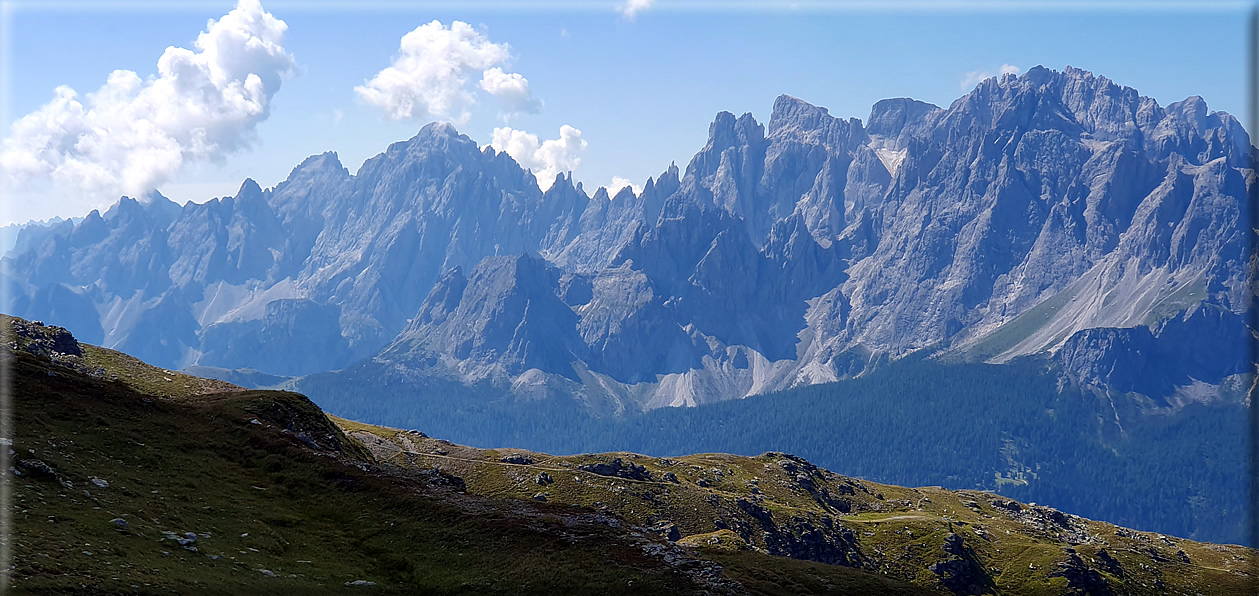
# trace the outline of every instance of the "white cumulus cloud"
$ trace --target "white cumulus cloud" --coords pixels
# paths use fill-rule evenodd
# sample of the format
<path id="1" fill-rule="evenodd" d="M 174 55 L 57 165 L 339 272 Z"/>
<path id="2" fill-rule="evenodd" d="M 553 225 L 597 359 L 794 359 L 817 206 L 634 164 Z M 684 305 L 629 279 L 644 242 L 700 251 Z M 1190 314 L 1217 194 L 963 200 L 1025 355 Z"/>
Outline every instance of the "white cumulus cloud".
<path id="1" fill-rule="evenodd" d="M 256 126 L 269 116 L 269 102 L 280 87 L 282 78 L 296 66 L 291 55 L 282 47 L 287 24 L 264 11 L 258 0 L 240 0 L 236 7 L 217 21 L 212 19 L 193 44 L 194 50 L 169 46 L 157 61 L 157 74 L 144 79 L 131 70 L 115 70 L 97 91 L 81 95 L 69 86 L 58 86 L 51 101 L 14 122 L 0 152 L 0 165 L 13 189 L 35 180 L 50 181 L 59 188 L 73 190 L 65 200 L 77 203 L 74 207 L 101 206 L 121 193 L 138 196 L 171 179 L 185 163 L 215 160 L 247 146 L 253 140 Z"/>
<path id="2" fill-rule="evenodd" d="M 656 0 L 625 0 L 617 5 L 617 11 L 625 18 L 631 21 L 635 20 L 638 13 L 647 9 L 654 5 Z"/>
<path id="3" fill-rule="evenodd" d="M 538 135 L 506 127 L 495 128 L 490 146 L 507 153 L 522 166 L 531 170 L 537 179 L 540 188 L 545 191 L 552 186 L 558 174 L 571 171 L 581 163 L 581 153 L 587 148 L 587 142 L 581 138 L 581 131 L 569 125 L 560 126 L 559 138 L 540 141 Z"/>
<path id="4" fill-rule="evenodd" d="M 995 76 L 992 72 L 984 70 L 977 70 L 966 73 L 959 82 L 959 86 L 964 90 L 968 90 L 972 88 L 982 81 Z M 997 73 L 1002 76 L 1007 75 L 1017 75 L 1022 71 L 1019 67 L 1008 64 L 1002 64 Z"/>
<path id="5" fill-rule="evenodd" d="M 622 189 L 629 186 L 635 195 L 640 195 L 643 190 L 643 186 L 634 184 L 628 179 L 618 176 L 613 176 L 611 183 L 606 187 L 609 197 L 613 197 Z"/>
<path id="6" fill-rule="evenodd" d="M 512 59 L 508 44 L 496 44 L 465 22 L 453 21 L 448 29 L 439 21 L 435 20 L 413 30 L 402 37 L 399 51 L 391 64 L 355 90 L 361 100 L 383 110 L 388 117 L 395 119 L 420 118 L 434 118 L 462 124 L 470 118 L 469 106 L 476 102 L 475 91 L 468 86 L 474 75 L 481 74 L 479 88 L 500 100 L 505 114 L 524 112 L 536 113 L 542 105 L 532 95 L 527 81 L 521 74 L 504 72 L 502 67 Z"/>
<path id="7" fill-rule="evenodd" d="M 538 113 L 541 108 L 541 102 L 532 96 L 527 79 L 518 73 L 505 73 L 500 67 L 494 67 L 484 71 L 480 86 L 486 92 L 498 98 L 507 113 Z"/>

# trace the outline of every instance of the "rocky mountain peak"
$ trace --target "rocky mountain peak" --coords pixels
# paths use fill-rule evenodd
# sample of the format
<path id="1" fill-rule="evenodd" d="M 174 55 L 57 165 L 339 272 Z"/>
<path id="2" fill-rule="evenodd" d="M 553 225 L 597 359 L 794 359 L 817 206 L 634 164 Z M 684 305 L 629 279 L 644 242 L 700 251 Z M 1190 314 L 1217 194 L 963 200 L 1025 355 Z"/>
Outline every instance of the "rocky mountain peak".
<path id="1" fill-rule="evenodd" d="M 117 202 L 108 209 L 103 215 L 104 219 L 111 220 L 129 214 L 142 212 L 142 208 L 137 200 L 129 196 L 121 196 Z"/>
<path id="2" fill-rule="evenodd" d="M 377 157 L 407 158 L 413 161 L 423 159 L 431 155 L 442 155 L 449 159 L 464 160 L 474 160 L 483 156 L 478 145 L 470 138 L 458 132 L 453 125 L 447 122 L 432 122 L 424 126 L 411 138 L 405 141 L 391 144 L 384 154 Z"/>
<path id="3" fill-rule="evenodd" d="M 637 197 L 632 187 L 628 185 L 619 189 L 616 194 L 612 198 L 612 200 L 632 200 Z"/>
<path id="4" fill-rule="evenodd" d="M 1060 72 L 1039 65 L 1022 74 L 988 78 L 979 84 L 969 93 L 953 103 L 942 121 L 942 128 L 950 131 L 965 127 L 964 120 L 987 129 L 1019 130 L 1038 129 L 1057 129 L 1073 136 L 1086 134 L 1099 141 L 1121 140 L 1133 143 L 1141 143 L 1154 124 L 1163 119 L 1165 113 L 1153 99 L 1141 96 L 1134 88 L 1119 85 L 1104 76 L 1096 76 L 1091 72 L 1069 66 Z"/>
<path id="5" fill-rule="evenodd" d="M 104 220 L 112 222 L 131 223 L 135 225 L 144 225 L 151 222 L 164 227 L 179 214 L 181 207 L 157 191 L 152 191 L 137 199 L 127 196 L 120 197 L 119 201 L 109 208 L 103 215 Z"/>
<path id="6" fill-rule="evenodd" d="M 832 118 L 827 109 L 811 104 L 793 96 L 784 94 L 779 96 L 774 103 L 768 125 L 768 132 L 771 136 L 785 128 L 798 128 L 808 130 L 820 128 L 824 123 Z"/>
<path id="7" fill-rule="evenodd" d="M 246 178 L 239 189 L 235 196 L 236 202 L 257 200 L 263 198 L 263 191 L 259 184 L 251 178 Z"/>
<path id="8" fill-rule="evenodd" d="M 679 170 L 675 163 L 671 163 L 669 168 L 667 169 L 654 179 L 650 177 L 644 184 L 643 188 L 642 197 L 647 198 L 659 203 L 662 203 L 664 199 L 673 194 L 680 187 Z"/>
<path id="9" fill-rule="evenodd" d="M 580 183 L 576 181 L 570 172 L 568 173 L 560 172 L 557 176 L 554 183 L 543 193 L 543 203 L 553 202 L 566 203 L 574 197 L 588 198 L 582 190 Z"/>
<path id="10" fill-rule="evenodd" d="M 348 175 L 348 171 L 340 161 L 337 152 L 329 151 L 321 154 L 313 155 L 304 160 L 289 173 L 288 180 L 315 176 L 321 173 L 330 173 L 341 172 Z"/>
<path id="11" fill-rule="evenodd" d="M 144 205 L 150 205 L 155 203 L 168 202 L 173 202 L 159 191 L 155 189 L 142 194 L 137 200 L 140 203 Z"/>
<path id="12" fill-rule="evenodd" d="M 679 181 L 679 169 L 676 163 L 671 162 L 669 167 L 657 180 L 657 186 L 666 185 L 676 185 Z"/>
<path id="13" fill-rule="evenodd" d="M 709 130 L 709 138 L 705 151 L 719 154 L 723 150 L 732 147 L 745 146 L 762 142 L 765 136 L 764 127 L 757 123 L 751 113 L 746 113 L 736 119 L 731 112 L 722 111 L 717 114 Z"/>
<path id="14" fill-rule="evenodd" d="M 873 107 L 865 125 L 866 132 L 871 136 L 877 136 L 889 138 L 896 138 L 907 128 L 911 128 L 922 123 L 928 114 L 941 110 L 938 106 L 909 98 L 892 98 L 879 101 Z"/>
<path id="15" fill-rule="evenodd" d="M 1196 96 L 1161 109 L 1152 99 L 1082 69 L 1036 69 L 986 80 L 946 109 L 904 97 L 876 102 L 865 124 L 786 94 L 777 98 L 767 125 L 724 111 L 715 116 L 706 142 L 681 173 L 675 163 L 637 192 L 598 188 L 590 198 L 567 172 L 545 191 L 510 155 L 479 145 L 447 123 L 433 123 L 367 161 L 353 177 L 332 152 L 310 157 L 272 190 L 247 179 L 235 197 L 185 207 L 177 220 L 164 219 L 131 198 L 84 220 L 71 233 L 12 259 L 22 314 L 45 319 L 58 312 L 120 313 L 106 345 L 151 349 L 173 367 L 186 355 L 240 354 L 241 338 L 288 337 L 293 326 L 318 330 L 321 338 L 277 347 L 322 363 L 311 351 L 343 345 L 344 365 L 372 353 L 403 364 L 414 354 L 441 355 L 440 365 L 467 380 L 532 368 L 566 376 L 574 360 L 617 383 L 646 383 L 640 405 L 692 404 L 855 374 L 926 347 L 956 350 L 992 362 L 1058 349 L 1071 334 L 1087 328 L 1126 329 L 1209 300 L 1231 311 L 1239 301 L 1217 296 L 1245 285 L 1245 213 L 1249 138 L 1234 117 L 1211 110 Z M 1122 311 L 1066 297 L 1107 295 L 1116 291 L 1134 307 Z M 1023 315 L 1061 293 L 1058 309 L 1029 322 Z M 1107 366 L 1112 356 L 1081 342 L 1090 363 Z M 405 339 L 406 349 L 378 351 Z"/>
<path id="16" fill-rule="evenodd" d="M 1178 116 L 1181 120 L 1190 125 L 1196 130 L 1206 129 L 1209 110 L 1205 101 L 1201 96 L 1196 95 L 1168 105 L 1166 109 L 1167 113 Z"/>
<path id="17" fill-rule="evenodd" d="M 440 138 L 451 139 L 466 137 L 460 133 L 452 123 L 443 121 L 436 121 L 425 124 L 412 140 L 419 139 L 436 139 Z"/>
<path id="18" fill-rule="evenodd" d="M 465 277 L 460 270 L 450 270 L 440 278 L 408 327 L 383 353 L 388 358 L 416 361 L 435 361 L 439 356 L 464 361 L 462 373 L 473 378 L 499 378 L 503 375 L 518 375 L 531 368 L 572 375 L 571 362 L 585 357 L 585 346 L 576 330 L 577 317 L 557 294 L 561 272 L 538 257 L 525 254 L 491 256 L 483 259 Z"/>

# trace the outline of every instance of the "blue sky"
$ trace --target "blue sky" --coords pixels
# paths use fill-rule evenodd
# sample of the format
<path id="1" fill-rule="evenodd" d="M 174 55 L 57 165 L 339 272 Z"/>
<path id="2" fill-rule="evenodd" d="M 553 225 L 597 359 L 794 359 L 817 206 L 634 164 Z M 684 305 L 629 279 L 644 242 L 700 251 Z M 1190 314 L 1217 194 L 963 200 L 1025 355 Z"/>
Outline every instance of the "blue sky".
<path id="1" fill-rule="evenodd" d="M 997 75 L 1003 67 L 1077 66 L 1135 88 L 1164 104 L 1201 94 L 1212 108 L 1245 117 L 1244 62 L 1247 4 L 1113 3 L 1098 9 L 1083 3 L 1057 8 L 1044 4 L 892 4 L 891 10 L 855 3 L 731 5 L 657 0 L 628 19 L 620 2 L 540 4 L 374 4 L 365 9 L 349 5 L 262 1 L 262 9 L 286 24 L 280 49 L 267 56 L 295 64 L 276 86 L 267 86 L 266 113 L 215 125 L 217 149 L 189 150 L 183 143 L 182 163 L 142 169 L 123 186 L 108 173 L 115 161 L 102 164 L 102 181 L 89 189 L 52 183 L 53 175 L 33 164 L 20 184 L 9 180 L 2 223 L 54 216 L 77 216 L 115 202 L 121 188 L 136 189 L 152 183 L 173 199 L 201 201 L 232 193 L 249 176 L 267 187 L 278 183 L 306 156 L 332 149 L 352 171 L 390 143 L 408 138 L 433 117 L 428 112 L 397 119 L 356 91 L 393 62 L 405 34 L 436 19 L 446 29 L 456 20 L 470 24 L 482 41 L 511 55 L 493 66 L 527 79 L 528 91 L 542 108 L 504 116 L 503 104 L 477 86 L 485 63 L 474 67 L 465 89 L 475 100 L 457 126 L 480 144 L 490 143 L 498 126 L 537 136 L 538 143 L 561 136 L 561 125 L 578 130 L 585 149 L 570 143 L 555 168 L 571 167 L 590 191 L 621 176 L 637 186 L 675 161 L 682 167 L 703 144 L 715 112 L 751 113 L 765 122 L 775 97 L 784 92 L 828 108 L 836 116 L 865 118 L 874 101 L 903 95 L 945 106 L 972 88 L 976 73 Z M 188 4 L 6 3 L 5 138 L 17 137 L 12 123 L 50 103 L 61 84 L 75 89 L 80 99 L 101 87 L 115 69 L 134 70 L 140 83 L 158 73 L 157 62 L 169 46 L 189 49 L 208 23 L 233 11 L 236 2 L 200 2 Z M 114 117 L 110 124 L 140 130 L 117 118 L 146 117 L 139 108 Z M 541 168 L 547 156 L 517 158 Z M 515 151 L 535 150 L 526 140 Z"/>

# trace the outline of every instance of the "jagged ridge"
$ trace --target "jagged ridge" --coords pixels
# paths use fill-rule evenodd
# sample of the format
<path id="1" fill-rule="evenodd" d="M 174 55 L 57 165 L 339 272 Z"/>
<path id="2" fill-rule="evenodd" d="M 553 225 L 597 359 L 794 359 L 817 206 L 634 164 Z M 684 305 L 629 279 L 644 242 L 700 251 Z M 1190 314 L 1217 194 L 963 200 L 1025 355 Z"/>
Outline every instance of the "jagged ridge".
<path id="1" fill-rule="evenodd" d="M 780 96 L 765 127 L 749 115 L 718 114 L 706 143 L 682 173 L 674 166 L 636 193 L 589 195 L 565 175 L 545 192 L 509 156 L 478 145 L 446 124 L 430 124 L 349 174 L 332 153 L 309 158 L 272 190 L 247 181 L 236 196 L 180 209 L 160 196 L 124 201 L 3 261 L 16 313 L 81 324 L 89 338 L 170 366 L 249 366 L 285 376 L 337 369 L 369 354 L 404 371 L 428 371 L 526 396 L 574 396 L 598 412 L 696 404 L 843 378 L 922 349 L 947 351 L 947 357 L 1002 362 L 1031 354 L 1061 354 L 1067 379 L 1102 386 L 1140 373 L 1126 343 L 1086 341 L 1089 330 L 1150 328 L 1153 334 L 1202 321 L 1201 308 L 1240 315 L 1249 305 L 1246 195 L 1255 183 L 1248 136 L 1236 119 L 1192 98 L 1165 107 L 1103 77 L 1069 67 L 1061 73 L 1038 67 L 1021 76 L 989 79 L 945 109 L 905 98 L 880 101 L 866 120 L 842 119 L 794 97 Z M 487 274 L 512 254 L 545 260 L 546 275 L 502 274 L 495 283 L 470 284 L 440 322 L 426 318 L 453 296 L 451 271 Z M 1190 383 L 1216 386 L 1245 369 L 1234 357 L 1221 367 L 1178 371 L 1148 397 L 1165 404 Z M 1245 337 L 1243 317 L 1231 316 L 1221 337 Z M 1220 345 L 1221 356 L 1241 354 L 1241 346 Z"/>

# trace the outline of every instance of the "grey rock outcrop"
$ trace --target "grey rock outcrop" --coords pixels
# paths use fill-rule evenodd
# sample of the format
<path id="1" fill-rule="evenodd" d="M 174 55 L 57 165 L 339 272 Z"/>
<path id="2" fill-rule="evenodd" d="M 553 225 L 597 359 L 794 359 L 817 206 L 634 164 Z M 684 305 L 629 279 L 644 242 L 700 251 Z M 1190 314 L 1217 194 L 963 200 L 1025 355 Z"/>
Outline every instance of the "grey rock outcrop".
<path id="1" fill-rule="evenodd" d="M 589 194 L 565 174 L 545 192 L 516 161 L 437 123 L 369 160 L 352 176 L 331 153 L 310 157 L 272 190 L 247 180 L 235 196 L 179 207 L 157 194 L 35 234 L 1 262 L 17 315 L 82 327 L 81 336 L 167 366 L 251 367 L 287 376 L 337 369 L 367 356 L 405 375 L 437 375 L 531 399 L 566 394 L 600 412 L 702 403 L 858 375 L 881 363 L 925 350 L 946 358 L 999 363 L 1037 354 L 1054 358 L 1071 383 L 1145 394 L 1157 405 L 1211 398 L 1243 372 L 1252 269 L 1246 198 L 1256 183 L 1250 138 L 1235 118 L 1194 97 L 1166 106 L 1086 70 L 1034 68 L 1021 75 L 988 79 L 946 108 L 904 98 L 879 101 L 864 123 L 786 95 L 777 99 L 768 122 L 722 112 L 710 126 L 708 140 L 683 171 L 672 165 L 642 189 Z"/>

